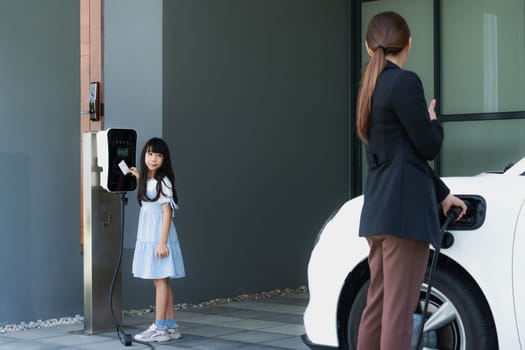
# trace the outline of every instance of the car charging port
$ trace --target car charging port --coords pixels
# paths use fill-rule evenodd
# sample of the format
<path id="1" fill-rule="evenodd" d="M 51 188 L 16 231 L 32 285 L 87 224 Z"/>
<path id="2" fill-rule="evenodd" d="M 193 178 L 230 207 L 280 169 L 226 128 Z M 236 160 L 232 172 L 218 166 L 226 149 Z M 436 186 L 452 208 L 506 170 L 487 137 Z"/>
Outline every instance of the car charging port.
<path id="1" fill-rule="evenodd" d="M 485 221 L 486 209 L 486 202 L 484 198 L 478 195 L 461 195 L 455 195 L 465 202 L 467 209 L 466 214 L 459 220 L 450 222 L 447 228 L 449 230 L 462 231 L 479 229 Z M 443 235 L 441 245 L 441 249 L 447 249 L 451 247 L 455 241 L 454 235 L 446 230 Z M 446 218 L 440 209 L 440 219 L 442 225 Z"/>
<path id="2" fill-rule="evenodd" d="M 484 198 L 478 195 L 472 195 L 456 194 L 456 196 L 463 200 L 467 207 L 467 211 L 465 215 L 460 219 L 456 221 L 452 221 L 448 226 L 448 230 L 473 230 L 477 229 L 482 226 L 485 220 L 486 212 L 486 202 Z M 441 223 L 444 223 L 445 217 L 441 211 L 440 216 Z"/>

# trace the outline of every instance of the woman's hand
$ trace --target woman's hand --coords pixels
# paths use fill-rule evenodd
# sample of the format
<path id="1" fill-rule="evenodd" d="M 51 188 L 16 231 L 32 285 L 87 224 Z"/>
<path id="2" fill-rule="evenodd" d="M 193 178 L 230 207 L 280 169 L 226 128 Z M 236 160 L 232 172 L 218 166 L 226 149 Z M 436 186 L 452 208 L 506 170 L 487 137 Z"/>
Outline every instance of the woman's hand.
<path id="1" fill-rule="evenodd" d="M 437 116 L 435 110 L 436 100 L 434 99 L 432 99 L 430 103 L 428 108 L 428 112 L 430 117 L 430 120 L 437 120 Z"/>
<path id="2" fill-rule="evenodd" d="M 155 251 L 155 256 L 161 258 L 163 258 L 169 256 L 169 251 L 166 243 L 164 243 L 160 242 L 160 244 L 159 242 Z"/>
<path id="3" fill-rule="evenodd" d="M 456 221 L 466 214 L 467 208 L 467 207 L 463 200 L 449 193 L 445 199 L 441 203 L 444 215 L 447 215 L 448 212 L 451 207 L 460 207 L 461 211 L 456 220 Z"/>
<path id="4" fill-rule="evenodd" d="M 140 176 L 140 174 L 137 168 L 135 167 L 130 167 L 129 169 L 129 173 L 136 177 L 138 180 Z"/>

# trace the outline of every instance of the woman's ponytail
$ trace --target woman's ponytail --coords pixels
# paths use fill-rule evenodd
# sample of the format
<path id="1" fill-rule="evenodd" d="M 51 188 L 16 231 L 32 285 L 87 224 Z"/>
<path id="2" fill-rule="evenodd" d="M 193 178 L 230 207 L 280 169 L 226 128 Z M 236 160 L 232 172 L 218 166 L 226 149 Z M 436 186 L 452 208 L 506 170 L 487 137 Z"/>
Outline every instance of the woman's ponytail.
<path id="1" fill-rule="evenodd" d="M 376 14 L 369 23 L 366 38 L 367 48 L 373 52 L 362 76 L 357 103 L 357 133 L 363 142 L 368 143 L 369 121 L 369 116 L 371 109 L 371 102 L 373 93 L 379 76 L 386 67 L 386 55 L 397 55 L 405 47 L 409 44 L 410 38 L 410 32 L 407 24 L 403 17 L 396 13 L 391 11 Z"/>
<path id="2" fill-rule="evenodd" d="M 357 104 L 357 133 L 363 142 L 368 143 L 369 114 L 371 109 L 371 99 L 379 76 L 384 69 L 386 64 L 386 59 L 383 47 L 379 46 L 375 51 L 366 67 L 362 77 Z"/>

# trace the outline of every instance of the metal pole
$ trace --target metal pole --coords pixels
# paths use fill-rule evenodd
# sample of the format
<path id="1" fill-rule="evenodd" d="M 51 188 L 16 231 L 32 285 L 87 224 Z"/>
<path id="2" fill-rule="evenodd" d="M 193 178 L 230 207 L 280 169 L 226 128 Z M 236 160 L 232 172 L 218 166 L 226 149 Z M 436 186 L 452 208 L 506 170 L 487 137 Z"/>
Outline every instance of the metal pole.
<path id="1" fill-rule="evenodd" d="M 96 133 L 89 132 L 82 135 L 83 159 L 83 210 L 84 232 L 84 329 L 83 334 L 94 334 L 114 330 L 114 322 L 108 306 L 108 296 L 116 263 L 119 255 L 119 239 L 121 231 L 121 208 L 119 196 L 110 193 L 101 188 L 99 179 L 100 171 L 97 166 Z M 121 323 L 121 281 L 120 273 L 115 283 L 113 305 L 118 322 Z"/>

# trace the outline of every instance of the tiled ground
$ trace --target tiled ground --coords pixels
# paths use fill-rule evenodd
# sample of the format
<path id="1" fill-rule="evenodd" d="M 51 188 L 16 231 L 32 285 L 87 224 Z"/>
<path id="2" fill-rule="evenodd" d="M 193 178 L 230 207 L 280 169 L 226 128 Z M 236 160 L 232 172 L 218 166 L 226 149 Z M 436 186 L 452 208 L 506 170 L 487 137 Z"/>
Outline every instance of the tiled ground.
<path id="1" fill-rule="evenodd" d="M 290 295 L 254 301 L 246 301 L 175 312 L 183 337 L 182 339 L 154 344 L 155 349 L 178 349 L 221 350 L 238 349 L 263 350 L 308 349 L 299 338 L 304 332 L 302 317 L 308 299 L 308 295 Z M 84 329 L 82 325 L 71 325 L 0 334 L 0 350 L 54 350 L 58 349 L 79 350 L 111 350 L 123 348 L 138 349 L 148 349 L 147 346 L 135 343 L 130 347 L 125 347 L 119 341 L 115 332 L 95 335 L 80 335 L 72 332 Z M 143 316 L 125 317 L 123 322 L 126 332 L 134 334 L 148 327 L 153 322 L 154 314 L 148 314 Z"/>

